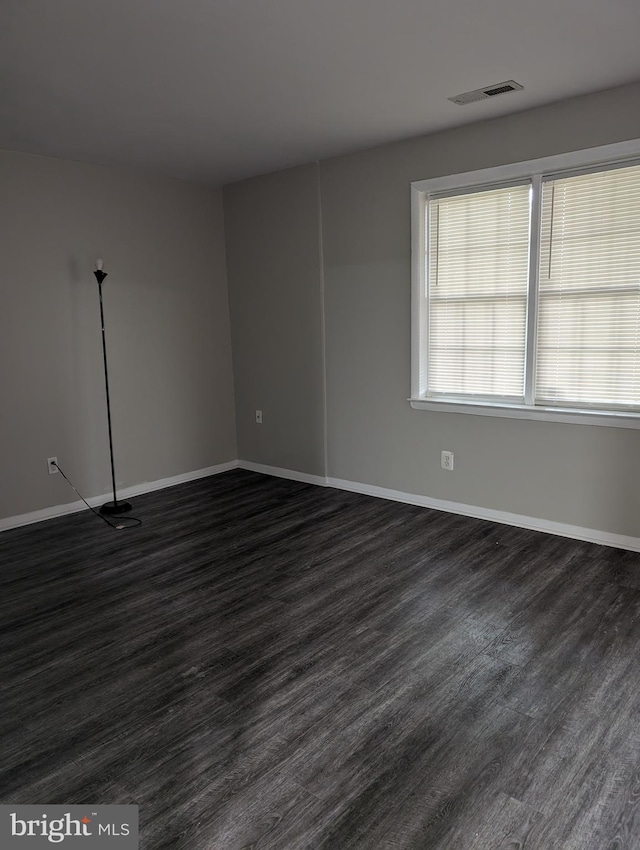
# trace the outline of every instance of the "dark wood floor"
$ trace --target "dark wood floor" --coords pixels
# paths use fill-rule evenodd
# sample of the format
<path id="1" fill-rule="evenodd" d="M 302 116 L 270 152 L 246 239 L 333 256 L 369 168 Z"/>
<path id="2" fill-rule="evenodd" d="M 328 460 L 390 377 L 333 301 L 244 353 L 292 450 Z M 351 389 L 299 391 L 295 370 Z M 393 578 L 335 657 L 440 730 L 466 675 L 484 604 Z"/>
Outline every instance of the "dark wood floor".
<path id="1" fill-rule="evenodd" d="M 241 471 L 233 472 L 135 499 L 135 512 L 145 522 L 138 530 L 114 532 L 86 513 L 0 534 L 1 710 L 0 801 L 8 803 L 138 803 L 143 850 L 269 848 L 507 850 L 619 850 L 640 847 L 640 555 Z"/>

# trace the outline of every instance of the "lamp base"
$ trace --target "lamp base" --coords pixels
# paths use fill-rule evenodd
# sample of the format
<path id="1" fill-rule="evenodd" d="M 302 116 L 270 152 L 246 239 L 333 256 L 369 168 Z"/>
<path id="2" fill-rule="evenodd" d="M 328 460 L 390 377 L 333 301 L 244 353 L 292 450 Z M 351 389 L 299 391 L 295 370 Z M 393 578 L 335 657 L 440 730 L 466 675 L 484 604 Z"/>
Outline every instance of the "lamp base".
<path id="1" fill-rule="evenodd" d="M 100 513 L 107 515 L 118 515 L 126 513 L 132 509 L 131 503 L 123 500 L 113 501 L 103 504 L 100 509 Z"/>

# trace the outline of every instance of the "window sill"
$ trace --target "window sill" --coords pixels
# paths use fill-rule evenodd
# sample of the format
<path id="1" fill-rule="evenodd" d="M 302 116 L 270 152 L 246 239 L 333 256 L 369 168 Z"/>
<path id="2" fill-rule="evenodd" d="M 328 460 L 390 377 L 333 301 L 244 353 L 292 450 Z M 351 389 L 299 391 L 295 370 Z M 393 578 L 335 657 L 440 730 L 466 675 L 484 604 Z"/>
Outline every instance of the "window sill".
<path id="1" fill-rule="evenodd" d="M 504 418 L 524 419 L 542 421 L 634 429 L 640 429 L 640 415 L 626 411 L 620 412 L 552 407 L 536 407 L 514 404 L 482 402 L 471 403 L 461 401 L 409 398 L 412 409 Z"/>

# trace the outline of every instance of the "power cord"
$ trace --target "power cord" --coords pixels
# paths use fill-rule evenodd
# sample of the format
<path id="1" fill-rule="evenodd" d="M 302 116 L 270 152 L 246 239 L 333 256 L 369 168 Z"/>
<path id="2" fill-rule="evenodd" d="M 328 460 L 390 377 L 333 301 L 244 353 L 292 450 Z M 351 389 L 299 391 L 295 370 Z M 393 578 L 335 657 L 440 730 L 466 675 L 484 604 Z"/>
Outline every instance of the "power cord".
<path id="1" fill-rule="evenodd" d="M 124 530 L 137 527 L 142 524 L 142 520 L 138 518 L 127 516 L 114 517 L 118 524 L 113 523 L 104 515 L 94 509 L 76 488 L 56 461 L 51 461 L 51 465 L 56 468 L 74 491 L 91 511 L 108 525 L 113 528 L 119 530 Z"/>

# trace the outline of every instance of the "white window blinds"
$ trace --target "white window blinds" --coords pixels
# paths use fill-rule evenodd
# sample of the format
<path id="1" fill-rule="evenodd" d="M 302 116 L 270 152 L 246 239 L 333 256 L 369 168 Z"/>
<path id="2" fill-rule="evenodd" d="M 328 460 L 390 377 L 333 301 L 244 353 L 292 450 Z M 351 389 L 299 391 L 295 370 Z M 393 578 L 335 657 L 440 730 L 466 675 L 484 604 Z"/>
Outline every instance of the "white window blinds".
<path id="1" fill-rule="evenodd" d="M 427 394 L 438 395 L 522 399 L 524 390 L 526 322 L 530 221 L 530 182 L 518 185 L 466 194 L 430 199 L 426 221 L 428 253 L 427 258 L 428 341 Z"/>
<path id="2" fill-rule="evenodd" d="M 619 406 L 630 407 L 640 405 L 640 165 L 551 180 L 543 182 L 538 305 L 536 375 L 536 403 L 607 408 Z"/>

